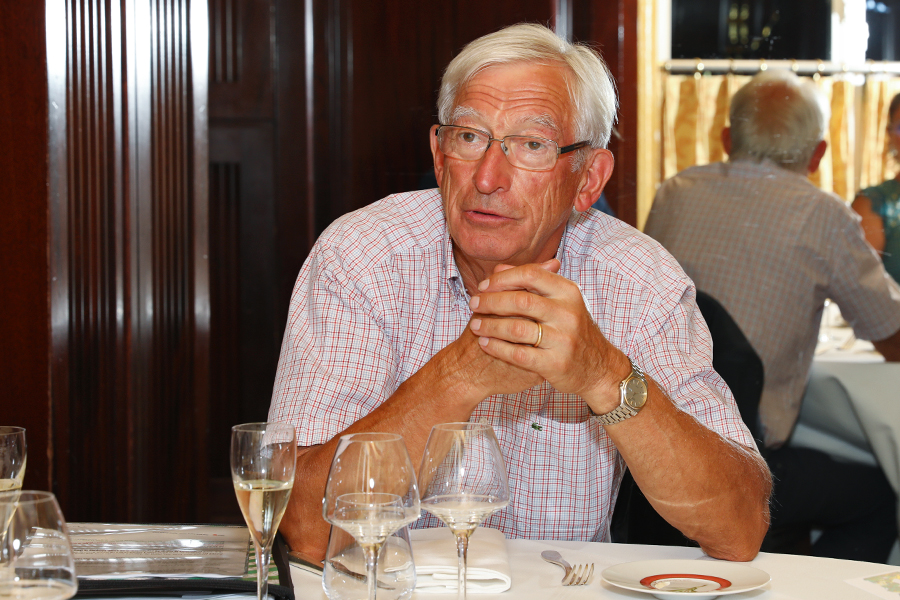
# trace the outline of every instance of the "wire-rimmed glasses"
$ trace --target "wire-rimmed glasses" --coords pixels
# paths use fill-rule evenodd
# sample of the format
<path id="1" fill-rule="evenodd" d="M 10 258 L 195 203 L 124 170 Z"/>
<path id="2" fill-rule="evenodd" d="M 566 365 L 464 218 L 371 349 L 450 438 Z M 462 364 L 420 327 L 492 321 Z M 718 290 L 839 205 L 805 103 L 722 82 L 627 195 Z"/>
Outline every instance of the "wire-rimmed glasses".
<path id="1" fill-rule="evenodd" d="M 441 152 L 449 157 L 466 161 L 475 161 L 481 159 L 494 141 L 498 141 L 510 164 L 518 168 L 534 171 L 546 171 L 552 169 L 561 155 L 589 146 L 590 141 L 583 141 L 561 147 L 555 141 L 535 136 L 511 135 L 500 138 L 494 138 L 488 133 L 474 128 L 451 125 L 439 125 L 435 130 Z"/>

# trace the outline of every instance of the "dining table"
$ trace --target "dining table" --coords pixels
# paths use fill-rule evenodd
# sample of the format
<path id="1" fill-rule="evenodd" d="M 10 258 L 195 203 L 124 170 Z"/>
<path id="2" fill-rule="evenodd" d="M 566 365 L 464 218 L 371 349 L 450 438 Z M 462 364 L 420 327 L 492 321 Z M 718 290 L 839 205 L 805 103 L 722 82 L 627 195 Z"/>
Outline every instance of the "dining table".
<path id="1" fill-rule="evenodd" d="M 754 560 L 746 563 L 730 563 L 709 558 L 699 548 L 571 541 L 508 539 L 507 547 L 512 585 L 506 592 L 492 594 L 469 593 L 470 600 L 484 600 L 514 598 L 518 600 L 589 599 L 636 599 L 655 600 L 653 595 L 621 588 L 604 581 L 602 573 L 605 569 L 625 563 L 666 560 L 714 561 L 718 565 L 744 565 L 763 571 L 771 578 L 761 588 L 725 596 L 734 600 L 752 599 L 761 600 L 871 600 L 875 598 L 900 598 L 900 591 L 890 590 L 893 584 L 900 590 L 900 568 L 890 565 L 805 556 L 760 553 Z M 541 559 L 541 551 L 556 550 L 571 564 L 594 564 L 594 574 L 585 586 L 562 586 L 562 569 Z M 323 576 L 292 566 L 291 572 L 296 600 L 328 600 L 321 585 Z M 412 594 L 412 600 L 445 600 L 455 597 L 455 593 L 424 593 L 417 591 Z M 679 594 L 689 599 L 692 594 Z M 877 582 L 899 582 L 894 584 Z"/>
<path id="2" fill-rule="evenodd" d="M 817 346 L 797 425 L 788 443 L 792 446 L 821 450 L 841 460 L 880 466 L 894 489 L 900 494 L 900 363 L 886 363 L 870 342 L 856 339 L 852 330 L 841 317 L 838 308 L 832 304 L 824 313 Z"/>

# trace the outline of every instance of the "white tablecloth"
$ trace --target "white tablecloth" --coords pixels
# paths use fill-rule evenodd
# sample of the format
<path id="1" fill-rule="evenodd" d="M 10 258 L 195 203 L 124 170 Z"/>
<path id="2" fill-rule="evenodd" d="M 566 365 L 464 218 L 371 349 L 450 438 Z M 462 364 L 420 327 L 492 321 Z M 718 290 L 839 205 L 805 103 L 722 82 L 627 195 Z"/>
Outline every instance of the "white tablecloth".
<path id="1" fill-rule="evenodd" d="M 853 335 L 848 328 L 823 328 L 826 351 L 818 353 L 814 360 L 797 427 L 789 443 L 793 446 L 817 448 L 844 460 L 881 466 L 894 489 L 900 493 L 900 363 L 885 363 L 882 356 L 874 352 L 870 343 L 858 341 L 850 345 L 843 342 Z"/>
<path id="2" fill-rule="evenodd" d="M 626 562 L 661 559 L 706 559 L 699 549 L 693 548 L 553 541 L 509 540 L 508 547 L 512 572 L 512 587 L 503 594 L 469 594 L 469 599 L 498 599 L 535 600 L 619 598 L 654 600 L 653 596 L 617 588 L 601 581 L 600 573 L 607 567 Z M 747 564 L 767 572 L 772 580 L 761 589 L 722 598 L 767 600 L 872 600 L 875 596 L 850 584 L 846 580 L 878 575 L 899 570 L 893 566 L 842 560 L 761 553 L 755 560 Z M 561 587 L 562 572 L 560 568 L 541 560 L 540 551 L 557 548 L 567 561 L 573 564 L 594 562 L 595 575 L 589 585 L 577 587 Z M 326 600 L 319 577 L 292 567 L 294 587 L 298 600 Z M 452 595 L 414 593 L 413 600 L 448 600 L 456 597 Z"/>

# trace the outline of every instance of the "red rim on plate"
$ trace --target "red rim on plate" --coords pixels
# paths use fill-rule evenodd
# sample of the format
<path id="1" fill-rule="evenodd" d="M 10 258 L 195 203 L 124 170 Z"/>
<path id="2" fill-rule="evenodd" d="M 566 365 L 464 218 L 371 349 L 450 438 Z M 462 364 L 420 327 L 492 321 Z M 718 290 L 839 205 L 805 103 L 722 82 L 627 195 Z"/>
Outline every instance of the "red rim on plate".
<path id="1" fill-rule="evenodd" d="M 670 579 L 689 579 L 709 581 L 719 585 L 719 589 L 725 589 L 731 586 L 731 582 L 726 579 L 709 575 L 691 574 L 659 574 L 646 577 L 640 580 L 641 584 L 649 589 L 660 590 L 651 584 L 661 580 Z"/>

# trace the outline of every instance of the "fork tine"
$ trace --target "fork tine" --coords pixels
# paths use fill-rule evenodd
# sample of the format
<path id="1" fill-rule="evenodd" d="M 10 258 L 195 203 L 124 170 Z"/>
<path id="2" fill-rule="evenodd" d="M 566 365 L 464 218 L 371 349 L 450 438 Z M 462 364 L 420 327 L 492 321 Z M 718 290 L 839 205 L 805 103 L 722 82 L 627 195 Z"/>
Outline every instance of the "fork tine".
<path id="1" fill-rule="evenodd" d="M 563 586 L 568 586 L 573 585 L 573 581 L 576 575 L 577 569 L 573 568 L 568 571 L 561 582 Z"/>
<path id="2" fill-rule="evenodd" d="M 585 564 L 580 571 L 580 577 L 578 585 L 586 585 L 588 577 L 589 565 Z"/>
<path id="3" fill-rule="evenodd" d="M 582 584 L 585 585 L 589 582 L 593 574 L 594 570 L 594 565 L 592 562 L 588 571 L 586 575 Z"/>
<path id="4" fill-rule="evenodd" d="M 570 585 L 581 585 L 582 578 L 584 569 L 583 565 L 576 565 L 573 569 L 575 576 L 572 581 Z"/>

